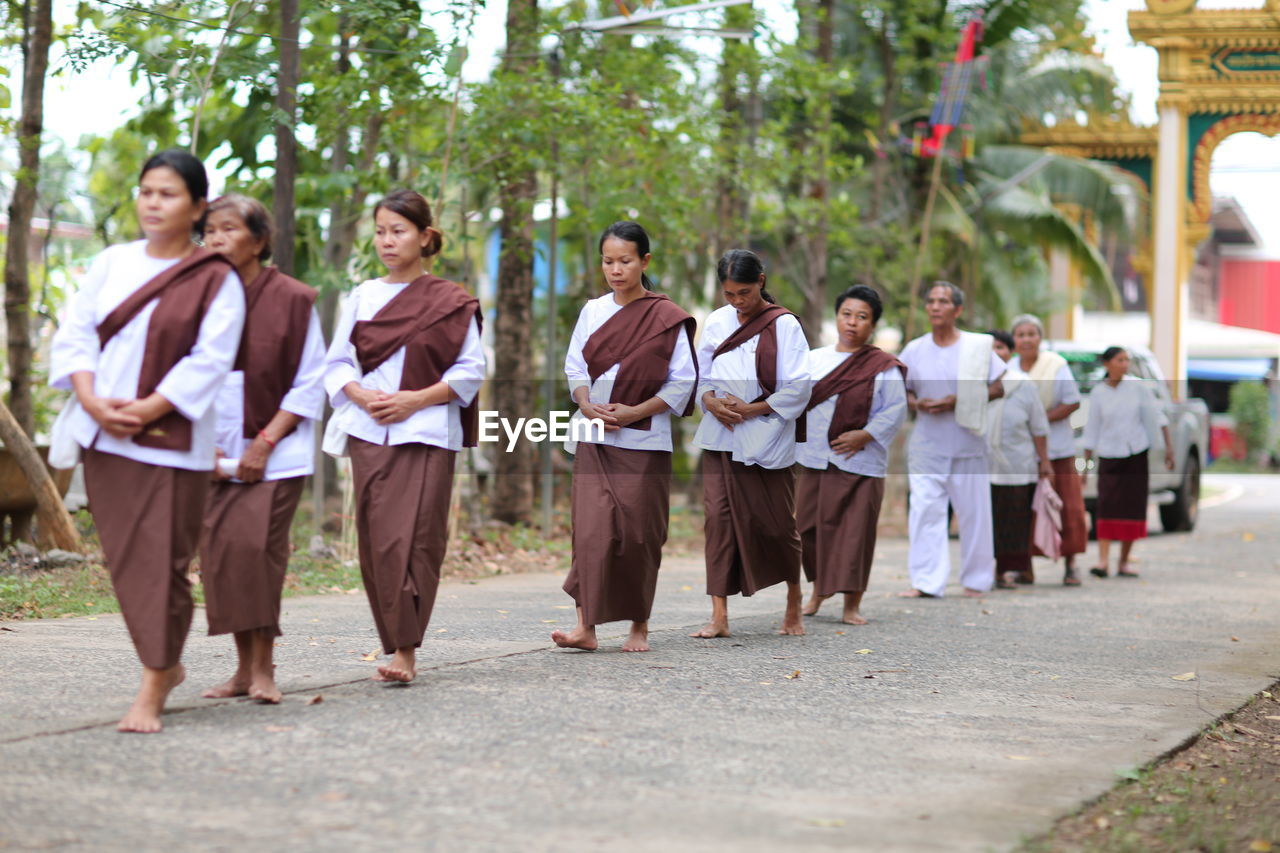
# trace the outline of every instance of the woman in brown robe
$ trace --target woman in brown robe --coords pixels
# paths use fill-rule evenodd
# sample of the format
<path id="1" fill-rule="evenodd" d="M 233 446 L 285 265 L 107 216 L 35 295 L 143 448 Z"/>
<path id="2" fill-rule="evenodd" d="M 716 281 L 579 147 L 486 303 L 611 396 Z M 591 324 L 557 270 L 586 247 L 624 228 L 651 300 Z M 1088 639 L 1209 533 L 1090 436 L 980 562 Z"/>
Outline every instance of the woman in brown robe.
<path id="1" fill-rule="evenodd" d="M 78 409 L 60 423 L 83 450 L 84 472 L 89 503 L 124 620 L 143 666 L 142 684 L 133 704 L 118 725 L 120 731 L 148 733 L 161 731 L 160 716 L 169 693 L 185 678 L 181 655 L 192 617 L 193 603 L 187 573 L 196 550 L 214 456 L 215 398 L 236 357 L 244 316 L 244 291 L 230 262 L 192 242 L 205 212 L 208 182 L 202 163 L 185 151 L 171 150 L 154 155 L 142 167 L 136 209 L 145 239 L 105 249 L 93 263 L 54 339 L 50 374 L 53 387 L 74 390 Z"/>
<path id="2" fill-rule="evenodd" d="M 693 347 L 694 319 L 665 296 L 654 292 L 645 271 L 650 261 L 649 237 L 638 223 L 625 221 L 607 227 L 599 242 L 602 270 L 610 292 L 589 301 L 582 309 L 566 355 L 565 370 L 578 411 L 571 423 L 571 435 L 577 432 L 572 499 L 573 537 L 572 568 L 563 588 L 577 603 L 578 624 L 572 631 L 551 633 L 558 646 L 590 650 L 597 648 L 596 625 L 614 620 L 632 622 L 623 651 L 648 652 L 648 620 L 652 608 L 663 546 L 667 537 L 672 448 L 670 415 L 690 415 L 697 376 Z M 603 424 L 603 429 L 586 428 L 593 419 Z"/>
<path id="3" fill-rule="evenodd" d="M 883 310 L 879 293 L 864 285 L 856 285 L 842 292 L 835 302 L 838 340 L 834 346 L 815 348 L 809 355 L 814 387 L 807 406 L 804 432 L 797 445 L 797 524 L 801 539 L 804 572 L 815 587 L 803 614 L 815 616 L 824 601 L 837 593 L 844 593 L 842 622 L 855 625 L 867 624 L 860 610 L 874 557 L 890 445 L 906 418 L 905 367 L 892 355 L 869 344 Z"/>
<path id="4" fill-rule="evenodd" d="M 407 683 L 416 676 L 416 649 L 420 647 L 432 612 L 447 542 L 447 526 L 455 455 L 464 446 L 475 446 L 478 411 L 474 402 L 484 377 L 486 359 L 480 342 L 480 303 L 459 285 L 425 272 L 423 261 L 439 252 L 442 239 L 425 198 L 411 190 L 396 190 L 375 206 L 375 247 L 388 273 L 359 284 L 346 299 L 327 358 L 325 386 L 335 410 L 326 437 L 326 452 L 350 455 L 356 496 L 356 518 L 362 576 L 384 652 L 395 656 L 388 664 L 378 666 L 374 680 Z"/>
<path id="5" fill-rule="evenodd" d="M 800 574 L 801 548 L 795 517 L 794 475 L 796 423 L 809 399 L 810 386 L 807 343 L 796 315 L 775 304 L 767 290 L 763 263 L 748 250 L 730 250 L 718 263 L 717 274 L 727 304 L 712 312 L 706 319 L 698 349 L 700 383 L 698 399 L 705 412 L 694 441 L 703 450 L 702 463 L 706 540 L 707 592 L 713 602 L 710 623 L 690 636 L 708 639 L 730 636 L 726 599 L 733 594 L 748 596 L 782 582 L 788 589 L 780 634 L 802 635 Z"/>
<path id="6" fill-rule="evenodd" d="M 201 694 L 209 699 L 243 695 L 275 704 L 282 698 L 274 679 L 273 646 L 278 635 L 281 596 L 290 554 L 290 530 L 306 477 L 313 472 L 315 423 L 323 416 L 325 348 L 313 289 L 264 264 L 271 256 L 272 226 L 269 213 L 259 201 L 232 194 L 212 202 L 204 227 L 205 244 L 232 262 L 246 287 L 246 323 L 237 360 L 218 398 L 218 465 L 206 512 L 201 545 L 201 572 L 210 635 L 233 633 L 238 655 L 238 668 L 228 681 Z"/>

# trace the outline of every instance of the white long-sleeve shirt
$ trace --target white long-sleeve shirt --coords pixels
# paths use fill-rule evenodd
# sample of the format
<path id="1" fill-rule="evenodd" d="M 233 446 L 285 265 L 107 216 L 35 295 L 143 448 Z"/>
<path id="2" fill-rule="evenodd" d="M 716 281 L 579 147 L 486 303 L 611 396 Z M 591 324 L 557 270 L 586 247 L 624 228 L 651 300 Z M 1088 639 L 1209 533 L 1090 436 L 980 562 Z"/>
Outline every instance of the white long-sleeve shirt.
<path id="1" fill-rule="evenodd" d="M 700 378 L 697 397 L 703 416 L 695 436 L 695 444 L 703 449 L 730 452 L 734 461 L 770 469 L 790 468 L 796 457 L 794 423 L 807 405 L 811 389 L 807 342 L 798 320 L 791 314 L 780 316 L 774 323 L 778 348 L 775 391 L 766 400 L 774 412 L 743 421 L 730 430 L 706 412 L 702 397 L 711 390 L 718 397 L 733 395 L 750 404 L 764 392 L 758 381 L 755 363 L 759 334 L 716 359 L 713 352 L 739 328 L 736 308 L 727 304 L 711 313 L 704 324 L 697 352 Z"/>
<path id="2" fill-rule="evenodd" d="M 353 380 L 366 388 L 391 394 L 400 390 L 405 354 L 403 346 L 371 373 L 363 374 L 350 338 L 356 322 L 370 320 L 409 283 L 388 283 L 374 278 L 361 283 L 346 297 L 326 360 L 324 386 L 335 409 L 333 416 L 335 427 L 348 435 L 379 445 L 422 443 L 457 451 L 462 447 L 461 409 L 473 401 L 485 377 L 485 358 L 478 325 L 473 317 L 458 359 L 443 374 L 442 379 L 457 396 L 446 403 L 418 410 L 401 422 L 385 426 L 379 424 L 364 410 L 349 399 L 342 389 Z"/>
<path id="3" fill-rule="evenodd" d="M 673 450 L 670 421 L 671 413 L 682 414 L 695 387 L 696 373 L 692 353 L 692 341 L 683 329 L 676 342 L 668 367 L 666 379 L 656 395 L 667 403 L 668 408 L 652 416 L 649 430 L 640 430 L 628 428 L 605 432 L 602 440 L 597 441 L 596 430 L 574 431 L 575 423 L 585 421 L 580 411 L 575 411 L 570 424 L 570 437 L 578 433 L 585 441 L 619 447 L 623 449 L 669 451 Z M 617 303 L 612 292 L 587 301 L 581 310 L 572 335 L 565 361 L 565 371 L 571 395 L 578 387 L 589 387 L 589 401 L 596 404 L 608 403 L 620 364 L 613 364 L 592 383 L 583 351 L 588 339 L 611 318 L 625 307 Z M 572 453 L 577 444 L 571 438 L 565 446 Z"/>
<path id="4" fill-rule="evenodd" d="M 325 394 L 323 382 L 325 369 L 326 349 L 318 314 L 313 307 L 300 363 L 291 386 L 278 408 L 303 418 L 294 431 L 280 439 L 268 458 L 264 479 L 273 480 L 311 475 L 314 470 L 314 443 L 317 424 L 324 414 Z M 244 372 L 231 371 L 217 399 L 217 446 L 226 458 L 239 459 L 254 439 L 244 437 Z"/>
<path id="5" fill-rule="evenodd" d="M 1160 441 L 1160 430 L 1168 421 L 1151 389 L 1140 378 L 1127 376 L 1114 387 L 1102 380 L 1090 391 L 1088 418 L 1084 432 L 1084 447 L 1100 457 L 1111 458 L 1124 458 L 1144 452 Z"/>
<path id="6" fill-rule="evenodd" d="M 1035 437 L 1049 437 L 1050 425 L 1034 383 L 1022 372 L 1011 367 L 1005 375 L 1005 395 L 993 404 L 992 412 L 999 411 L 1001 419 L 997 432 L 998 446 L 991 452 L 991 484 L 1004 486 L 1033 485 L 1038 481 L 1039 461 L 1034 442 Z"/>
<path id="7" fill-rule="evenodd" d="M 72 389 L 71 375 L 85 370 L 94 374 L 94 393 L 101 398 L 136 399 L 150 320 L 159 299 L 149 303 L 102 347 L 96 329 L 119 304 L 156 276 L 177 263 L 180 259 L 156 259 L 147 254 L 145 240 L 108 247 L 94 260 L 52 341 L 50 385 L 60 389 Z M 245 315 L 244 289 L 237 275 L 231 270 L 208 307 L 192 350 L 170 370 L 155 389 L 193 425 L 191 449 L 183 451 L 140 446 L 130 438 L 110 437 L 84 409 L 78 409 L 68 425 L 79 445 L 152 465 L 200 471 L 213 469 L 216 426 L 214 402 L 237 354 Z"/>
<path id="8" fill-rule="evenodd" d="M 876 375 L 873 381 L 872 403 L 866 429 L 874 439 L 852 456 L 841 455 L 831 448 L 828 433 L 840 394 L 833 395 L 807 412 L 806 441 L 796 443 L 797 462 L 809 468 L 823 470 L 832 465 L 848 473 L 880 478 L 887 476 L 888 447 L 904 423 L 907 411 L 905 383 L 900 369 L 895 366 Z M 813 349 L 809 355 L 812 379 L 815 384 L 843 363 L 851 354 L 836 351 L 835 345 Z"/>

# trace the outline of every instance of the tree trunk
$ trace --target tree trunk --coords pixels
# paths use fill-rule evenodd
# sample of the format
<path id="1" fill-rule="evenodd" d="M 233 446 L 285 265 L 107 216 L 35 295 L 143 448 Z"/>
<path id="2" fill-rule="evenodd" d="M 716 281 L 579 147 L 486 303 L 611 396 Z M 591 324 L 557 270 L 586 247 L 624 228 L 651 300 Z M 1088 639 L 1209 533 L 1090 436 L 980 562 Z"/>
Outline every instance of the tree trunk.
<path id="1" fill-rule="evenodd" d="M 285 120 L 277 123 L 275 131 L 276 156 L 273 201 L 273 215 L 276 227 L 276 236 L 273 253 L 275 263 L 286 275 L 292 275 L 295 268 L 296 223 L 295 218 L 295 184 L 297 172 L 297 146 L 294 128 L 296 117 L 296 92 L 299 76 L 299 47 L 300 21 L 298 0 L 280 0 L 279 68 L 277 75 L 277 108 Z"/>
<path id="2" fill-rule="evenodd" d="M 827 287 L 829 252 L 829 165 L 831 145 L 833 107 L 828 89 L 829 76 L 832 72 L 834 45 L 834 0 L 814 0 L 814 24 L 816 32 L 815 58 L 822 81 L 813 105 L 812 155 L 810 176 L 804 194 L 813 203 L 813 213 L 801 237 L 801 243 L 805 248 L 804 280 L 802 286 L 804 300 L 800 316 L 810 347 L 822 345 L 822 327 L 827 309 Z"/>
<path id="3" fill-rule="evenodd" d="M 35 426 L 30 379 L 32 352 L 30 315 L 29 236 L 37 195 L 43 122 L 43 96 L 52 32 L 52 0 L 35 0 L 24 4 L 24 67 L 22 111 L 18 132 L 19 165 L 10 205 L 5 264 L 5 305 L 8 347 L 8 365 L 10 384 L 9 407 L 22 432 L 29 436 L 34 436 Z"/>
<path id="4" fill-rule="evenodd" d="M 744 97 L 741 86 L 743 76 L 754 82 L 757 75 L 755 49 L 751 41 L 725 40 L 719 78 L 721 166 L 717 186 L 717 226 L 711 253 L 716 260 L 730 248 L 743 247 L 750 233 L 749 217 L 750 201 L 749 192 L 743 179 L 748 168 L 746 161 L 753 124 L 753 91 L 749 90 Z M 725 29 L 750 30 L 754 23 L 754 12 L 751 4 L 725 9 Z"/>
<path id="5" fill-rule="evenodd" d="M 884 211 L 888 181 L 890 177 L 890 152 L 896 150 L 896 140 L 891 132 L 891 125 L 895 114 L 897 78 L 894 46 L 889 35 L 889 18 L 887 14 L 876 34 L 876 51 L 882 75 L 881 100 L 879 111 L 877 134 L 881 150 L 874 153 L 871 161 L 872 189 L 866 220 L 878 224 Z"/>
<path id="6" fill-rule="evenodd" d="M 500 378 L 494 385 L 494 404 L 504 418 L 532 417 L 536 390 L 532 370 L 532 322 L 534 241 L 532 213 L 537 187 L 537 174 L 531 165 L 508 172 L 499 190 L 501 242 L 497 281 L 495 334 L 495 375 Z M 522 439 L 510 453 L 504 446 L 497 452 L 491 509 L 495 519 L 510 523 L 528 523 L 533 509 L 535 458 L 532 446 Z M 529 75 L 537 69 L 538 0 L 508 0 L 506 53 L 501 64 L 504 71 Z"/>
<path id="7" fill-rule="evenodd" d="M 79 553 L 83 547 L 79 536 L 44 462 L 7 406 L 0 402 L 0 440 L 21 468 L 36 499 L 40 533 L 40 544 L 44 547 L 51 547 Z"/>

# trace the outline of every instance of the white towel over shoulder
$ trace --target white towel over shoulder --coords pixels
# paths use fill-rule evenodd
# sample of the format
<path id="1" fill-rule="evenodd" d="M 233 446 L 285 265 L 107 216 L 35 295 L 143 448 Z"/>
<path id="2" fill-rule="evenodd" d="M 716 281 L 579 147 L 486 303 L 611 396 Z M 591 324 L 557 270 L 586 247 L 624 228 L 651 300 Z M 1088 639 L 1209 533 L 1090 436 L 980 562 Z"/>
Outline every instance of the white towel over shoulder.
<path id="1" fill-rule="evenodd" d="M 959 374 L 956 393 L 955 418 L 958 425 L 976 434 L 982 435 L 985 431 L 988 402 L 988 374 L 993 348 L 993 338 L 986 334 L 961 332 L 959 367 Z"/>

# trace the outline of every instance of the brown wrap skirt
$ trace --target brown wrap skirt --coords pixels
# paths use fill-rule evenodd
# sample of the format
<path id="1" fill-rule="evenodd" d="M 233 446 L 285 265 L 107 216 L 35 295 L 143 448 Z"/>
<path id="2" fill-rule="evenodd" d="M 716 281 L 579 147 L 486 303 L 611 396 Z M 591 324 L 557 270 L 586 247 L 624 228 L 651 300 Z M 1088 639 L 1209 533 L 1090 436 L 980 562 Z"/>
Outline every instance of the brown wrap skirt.
<path id="1" fill-rule="evenodd" d="M 1034 514 L 1032 508 L 1036 485 L 992 485 L 991 491 L 993 541 L 997 578 L 1007 572 L 1020 572 L 1025 582 L 1034 579 L 1031 549 Z"/>
<path id="2" fill-rule="evenodd" d="M 86 449 L 83 455 L 86 490 L 111 579 L 126 624 L 142 664 L 153 669 L 169 669 L 179 663 L 192 618 L 193 602 L 187 571 L 197 552 L 205 502 L 210 484 L 210 473 L 147 464 L 93 449 Z"/>
<path id="3" fill-rule="evenodd" d="M 816 593 L 823 596 L 866 591 L 875 551 L 878 519 L 883 500 L 885 479 L 846 472 L 832 465 L 822 471 L 800 466 L 796 486 L 796 519 L 802 546 L 803 566 L 807 579 L 814 583 Z"/>
<path id="4" fill-rule="evenodd" d="M 205 596 L 209 635 L 265 629 L 280 637 L 279 621 L 281 596 L 289 562 L 291 525 L 303 490 L 304 476 L 249 484 L 224 481 L 213 484 L 205 513 L 201 545 L 201 575 Z"/>
<path id="5" fill-rule="evenodd" d="M 798 583 L 801 571 L 801 546 L 795 516 L 795 476 L 791 468 L 769 469 L 732 461 L 730 452 L 706 450 L 703 454 L 703 483 L 705 518 L 707 593 L 714 596 L 727 596 L 740 593 L 747 597 L 778 582 Z"/>
<path id="6" fill-rule="evenodd" d="M 1053 475 L 1052 487 L 1062 500 L 1061 519 L 1061 556 L 1066 557 L 1077 555 L 1085 552 L 1088 540 L 1089 526 L 1079 473 L 1076 468 L 1076 458 L 1072 456 L 1051 460 Z M 1033 547 L 1033 555 L 1044 556 L 1037 547 Z"/>
<path id="7" fill-rule="evenodd" d="M 444 448 L 417 443 L 381 447 L 351 436 L 348 441 L 355 492 L 359 558 L 362 576 L 383 650 L 389 655 L 399 648 L 420 647 L 431 616 L 447 544 L 449 507 L 456 453 Z"/>
<path id="8" fill-rule="evenodd" d="M 672 458 L 671 452 L 626 449 L 581 441 L 576 448 L 572 494 L 572 566 L 563 588 L 583 610 L 583 623 L 593 625 L 622 620 L 645 622 L 650 618 L 664 543 L 667 539 Z"/>

